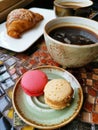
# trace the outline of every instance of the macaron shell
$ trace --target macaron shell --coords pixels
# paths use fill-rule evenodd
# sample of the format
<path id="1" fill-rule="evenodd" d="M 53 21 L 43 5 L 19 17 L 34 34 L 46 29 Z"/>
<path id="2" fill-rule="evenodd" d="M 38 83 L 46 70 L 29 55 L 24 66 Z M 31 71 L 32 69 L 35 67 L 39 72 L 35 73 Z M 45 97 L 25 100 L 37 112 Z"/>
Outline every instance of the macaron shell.
<path id="1" fill-rule="evenodd" d="M 30 70 L 25 73 L 24 74 L 21 80 L 21 85 L 25 93 L 26 92 L 28 95 L 33 96 L 39 95 L 43 93 L 43 90 L 45 86 L 48 81 L 48 79 L 47 75 L 43 72 L 39 70 Z"/>
<path id="2" fill-rule="evenodd" d="M 32 91 L 32 93 L 27 90 L 23 88 L 24 91 L 27 95 L 32 96 L 39 96 L 43 94 L 44 92 L 43 91 L 38 93 L 33 93 Z"/>

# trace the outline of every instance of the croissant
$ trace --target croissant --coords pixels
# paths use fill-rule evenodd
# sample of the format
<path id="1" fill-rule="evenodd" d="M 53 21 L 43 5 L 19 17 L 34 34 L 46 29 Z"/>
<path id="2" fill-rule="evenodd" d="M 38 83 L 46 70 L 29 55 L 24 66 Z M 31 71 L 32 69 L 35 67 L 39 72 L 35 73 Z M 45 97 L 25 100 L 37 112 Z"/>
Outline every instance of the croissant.
<path id="1" fill-rule="evenodd" d="M 41 14 L 37 13 L 35 13 L 27 9 L 19 8 L 21 9 L 15 9 L 8 14 L 6 23 L 7 33 L 8 35 L 14 38 L 20 38 L 22 34 L 23 33 L 30 29 L 34 28 L 36 25 L 38 23 L 44 19 L 44 18 Z"/>

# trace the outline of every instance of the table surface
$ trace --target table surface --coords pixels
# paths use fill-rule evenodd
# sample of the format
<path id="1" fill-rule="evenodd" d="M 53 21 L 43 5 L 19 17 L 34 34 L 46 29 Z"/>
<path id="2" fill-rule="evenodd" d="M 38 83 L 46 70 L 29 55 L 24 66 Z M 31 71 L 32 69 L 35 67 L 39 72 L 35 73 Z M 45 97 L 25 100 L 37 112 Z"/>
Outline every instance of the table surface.
<path id="1" fill-rule="evenodd" d="M 38 66 L 47 65 L 61 66 L 54 61 L 51 57 L 47 50 L 43 36 L 41 36 L 29 49 L 22 53 L 17 53 L 4 49 L 0 48 L 0 130 L 31 130 L 36 129 L 26 124 L 18 117 L 13 108 L 12 103 L 12 92 L 15 84 L 19 77 L 28 70 Z M 85 66 L 79 68 L 75 68 L 71 69 L 72 68 L 67 68 L 67 70 L 71 73 L 77 78 L 80 83 L 82 87 L 84 96 L 84 100 L 82 108 L 78 116 L 71 122 L 67 125 L 63 127 L 58 129 L 59 130 L 98 130 L 98 81 L 98 62 L 93 62 Z M 40 6 L 37 6 L 38 2 L 34 2 L 29 5 L 25 8 L 35 7 L 42 7 L 42 5 L 40 2 Z M 50 3 L 50 8 L 52 8 L 52 3 Z M 47 8 L 47 4 L 46 6 L 44 5 L 43 7 Z M 88 16 L 88 14 L 87 10 L 86 12 L 87 14 Z M 89 16 L 93 16 L 91 15 L 90 15 Z"/>

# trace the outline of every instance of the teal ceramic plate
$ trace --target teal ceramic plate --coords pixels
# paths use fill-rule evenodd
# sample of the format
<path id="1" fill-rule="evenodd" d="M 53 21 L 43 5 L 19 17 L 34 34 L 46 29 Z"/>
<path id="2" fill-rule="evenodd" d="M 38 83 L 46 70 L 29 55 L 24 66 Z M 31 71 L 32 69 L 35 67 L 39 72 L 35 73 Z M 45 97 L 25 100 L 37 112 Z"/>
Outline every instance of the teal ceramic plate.
<path id="1" fill-rule="evenodd" d="M 13 96 L 12 100 L 13 106 L 15 110 L 18 115 L 23 121 L 29 125 L 30 125 L 36 128 L 43 129 L 53 129 L 61 127 L 67 124 L 73 120 L 78 114 L 81 108 L 83 101 L 83 96 L 82 89 L 79 83 L 74 76 L 65 70 L 61 68 L 57 67 L 46 66 L 42 66 L 35 69 L 39 69 L 45 72 L 47 75 L 49 79 L 59 78 L 63 78 L 70 82 L 70 83 L 74 90 L 74 95 L 72 100 L 71 105 L 62 110 L 56 110 L 52 109 L 47 105 L 44 102 L 44 95 L 37 97 L 31 97 L 25 94 L 22 89 L 20 84 L 21 78 L 19 79 L 14 88 L 13 92 Z"/>

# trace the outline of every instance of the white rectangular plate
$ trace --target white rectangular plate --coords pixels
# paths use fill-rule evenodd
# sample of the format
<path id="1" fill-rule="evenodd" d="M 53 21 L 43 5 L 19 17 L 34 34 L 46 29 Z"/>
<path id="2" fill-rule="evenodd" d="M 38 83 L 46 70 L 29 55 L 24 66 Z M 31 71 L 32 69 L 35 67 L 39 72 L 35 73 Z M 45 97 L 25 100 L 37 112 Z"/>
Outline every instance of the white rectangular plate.
<path id="1" fill-rule="evenodd" d="M 44 25 L 50 20 L 56 17 L 55 16 L 55 15 L 53 10 L 38 8 L 30 8 L 30 10 L 35 12 L 38 13 L 42 14 L 44 16 L 44 20 L 37 24 L 37 26 L 23 34 L 21 38 L 20 39 L 16 39 L 11 37 L 7 35 L 6 29 L 5 22 L 1 24 L 0 25 L 0 47 L 16 52 L 22 52 L 26 50 L 33 44 L 34 44 L 35 41 L 38 40 L 39 37 L 43 34 L 44 30 Z"/>

